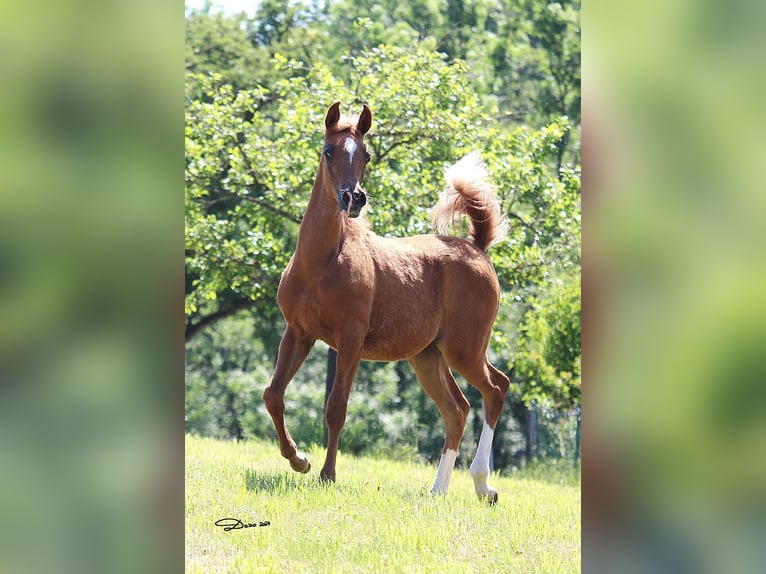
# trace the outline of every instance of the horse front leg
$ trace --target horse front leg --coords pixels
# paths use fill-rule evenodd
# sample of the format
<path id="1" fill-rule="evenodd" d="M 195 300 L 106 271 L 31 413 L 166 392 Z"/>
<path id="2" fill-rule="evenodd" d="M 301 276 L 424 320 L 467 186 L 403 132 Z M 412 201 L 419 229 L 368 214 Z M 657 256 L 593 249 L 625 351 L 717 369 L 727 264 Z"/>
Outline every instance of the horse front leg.
<path id="1" fill-rule="evenodd" d="M 310 469 L 311 465 L 305 454 L 297 451 L 296 446 L 286 427 L 284 416 L 285 409 L 284 400 L 285 389 L 307 357 L 314 343 L 313 339 L 301 335 L 288 325 L 280 344 L 276 367 L 270 383 L 264 390 L 263 399 L 273 421 L 277 433 L 282 456 L 289 460 L 292 469 L 298 472 L 307 473 Z"/>
<path id="2" fill-rule="evenodd" d="M 328 398 L 326 409 L 326 420 L 328 431 L 327 453 L 325 462 L 320 474 L 320 479 L 324 481 L 335 482 L 336 472 L 335 468 L 340 432 L 345 423 L 348 402 L 353 380 L 361 360 L 363 344 L 363 336 L 347 336 L 338 344 L 336 366 L 336 372 L 332 390 Z"/>

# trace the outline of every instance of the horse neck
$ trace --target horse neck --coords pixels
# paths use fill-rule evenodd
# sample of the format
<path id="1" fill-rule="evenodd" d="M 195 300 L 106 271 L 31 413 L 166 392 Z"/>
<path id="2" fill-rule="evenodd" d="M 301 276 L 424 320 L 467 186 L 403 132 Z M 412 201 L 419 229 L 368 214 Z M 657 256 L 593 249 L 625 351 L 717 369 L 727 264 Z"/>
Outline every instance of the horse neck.
<path id="1" fill-rule="evenodd" d="M 315 268 L 336 252 L 343 239 L 346 224 L 345 219 L 339 212 L 338 204 L 330 197 L 325 189 L 325 185 L 332 185 L 325 181 L 320 167 L 312 191 L 311 196 L 300 226 L 295 255 L 296 263 L 301 267 L 308 270 Z"/>

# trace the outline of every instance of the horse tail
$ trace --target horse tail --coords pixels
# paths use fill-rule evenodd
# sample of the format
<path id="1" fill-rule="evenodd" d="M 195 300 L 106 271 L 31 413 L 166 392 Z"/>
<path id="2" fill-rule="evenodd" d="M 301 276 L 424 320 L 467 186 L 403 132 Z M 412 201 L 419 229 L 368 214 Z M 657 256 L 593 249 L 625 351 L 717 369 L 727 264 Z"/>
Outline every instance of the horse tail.
<path id="1" fill-rule="evenodd" d="M 452 226 L 457 223 L 462 215 L 468 216 L 470 224 L 470 233 L 476 246 L 486 252 L 490 246 L 503 240 L 507 234 L 507 222 L 501 211 L 499 203 L 494 193 L 494 187 L 490 181 L 487 169 L 478 152 L 471 152 L 445 171 L 446 185 L 432 213 L 432 223 L 439 233 L 446 234 Z"/>

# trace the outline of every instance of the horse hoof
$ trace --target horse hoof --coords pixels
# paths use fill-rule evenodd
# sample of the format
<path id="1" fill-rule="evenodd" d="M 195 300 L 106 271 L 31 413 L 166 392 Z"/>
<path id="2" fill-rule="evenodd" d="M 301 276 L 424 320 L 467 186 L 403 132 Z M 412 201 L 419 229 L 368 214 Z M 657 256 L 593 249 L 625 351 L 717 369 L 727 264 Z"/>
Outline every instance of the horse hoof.
<path id="1" fill-rule="evenodd" d="M 335 474 L 333 473 L 331 474 L 327 472 L 323 471 L 321 472 L 320 473 L 320 481 L 328 483 L 334 483 L 335 481 Z"/>
<path id="2" fill-rule="evenodd" d="M 487 492 L 482 493 L 478 493 L 479 499 L 484 502 L 491 506 L 496 504 L 498 500 L 498 494 L 495 490 L 490 488 Z"/>
<path id="3" fill-rule="evenodd" d="M 310 461 L 305 454 L 301 453 L 297 453 L 290 461 L 290 465 L 293 470 L 297 472 L 304 473 L 308 473 L 311 467 Z"/>

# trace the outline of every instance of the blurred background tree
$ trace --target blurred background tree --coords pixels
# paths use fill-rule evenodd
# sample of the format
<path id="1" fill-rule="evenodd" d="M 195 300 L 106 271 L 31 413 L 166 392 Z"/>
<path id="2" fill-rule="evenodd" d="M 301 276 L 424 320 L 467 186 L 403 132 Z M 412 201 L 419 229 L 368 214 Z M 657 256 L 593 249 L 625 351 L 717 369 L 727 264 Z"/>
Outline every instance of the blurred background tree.
<path id="1" fill-rule="evenodd" d="M 489 251 L 504 291 L 490 351 L 496 364 L 506 369 L 513 384 L 494 446 L 495 468 L 508 468 L 536 456 L 576 459 L 579 454 L 580 323 L 579 2 L 546 4 L 527 0 L 416 2 L 333 1 L 313 3 L 274 0 L 260 2 L 253 15 L 220 13 L 211 7 L 187 11 L 186 192 L 186 431 L 221 437 L 272 437 L 273 429 L 259 397 L 270 376 L 284 324 L 275 299 L 280 275 L 292 252 L 319 160 L 324 112 L 333 101 L 342 100 L 344 110 L 356 113 L 364 102 L 372 108 L 375 122 L 367 140 L 372 156 L 365 183 L 371 198 L 368 218 L 377 234 L 399 236 L 430 232 L 429 213 L 443 185 L 443 169 L 470 150 L 481 150 L 512 228 L 508 240 Z M 363 363 L 357 376 L 340 447 L 352 452 L 370 451 L 429 459 L 438 458 L 444 431 L 437 411 L 405 363 Z M 297 441 L 322 443 L 327 347 L 319 344 L 288 390 L 288 415 Z M 461 463 L 470 459 L 481 424 L 480 394 L 461 382 L 474 409 L 466 431 Z"/>

